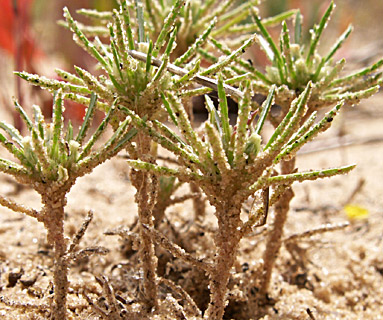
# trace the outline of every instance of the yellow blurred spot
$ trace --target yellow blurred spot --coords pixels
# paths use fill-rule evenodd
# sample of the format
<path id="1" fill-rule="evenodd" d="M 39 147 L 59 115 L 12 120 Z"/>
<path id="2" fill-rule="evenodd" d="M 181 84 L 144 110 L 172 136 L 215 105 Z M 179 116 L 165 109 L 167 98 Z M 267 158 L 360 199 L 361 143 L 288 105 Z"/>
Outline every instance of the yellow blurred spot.
<path id="1" fill-rule="evenodd" d="M 365 208 L 358 205 L 350 204 L 348 204 L 344 206 L 344 210 L 347 216 L 350 220 L 360 220 L 367 219 L 369 215 L 369 211 Z"/>

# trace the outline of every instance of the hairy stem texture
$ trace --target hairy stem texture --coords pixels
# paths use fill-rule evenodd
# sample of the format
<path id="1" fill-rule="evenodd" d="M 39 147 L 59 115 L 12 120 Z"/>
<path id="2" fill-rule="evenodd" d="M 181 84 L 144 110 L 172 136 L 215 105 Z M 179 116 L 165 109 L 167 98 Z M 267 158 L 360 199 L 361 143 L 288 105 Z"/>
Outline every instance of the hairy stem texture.
<path id="1" fill-rule="evenodd" d="M 217 249 L 217 253 L 215 263 L 214 270 L 210 275 L 210 302 L 207 310 L 206 310 L 204 318 L 211 320 L 218 320 L 222 319 L 227 302 L 226 301 L 227 285 L 230 278 L 230 271 L 234 264 L 235 263 L 237 251 L 241 236 L 239 228 L 241 222 L 240 217 L 240 205 L 234 206 L 227 202 L 215 207 L 217 210 L 216 215 L 218 219 L 218 230 L 215 238 L 215 242 Z"/>
<path id="2" fill-rule="evenodd" d="M 143 225 L 147 225 L 153 228 L 153 208 L 155 204 L 157 195 L 157 187 L 158 183 L 156 178 L 148 173 L 144 172 L 132 171 L 131 177 L 132 183 L 137 190 L 136 197 L 136 202 L 138 206 L 138 212 L 140 235 L 140 244 L 139 255 L 142 266 L 143 276 L 144 300 L 148 309 L 149 310 L 158 305 L 157 296 L 157 281 L 156 277 L 157 259 L 155 255 L 154 246 L 150 237 L 144 230 Z M 148 155 L 150 151 L 150 139 L 139 133 L 137 143 L 138 149 L 141 155 Z"/>
<path id="3" fill-rule="evenodd" d="M 294 193 L 292 189 L 288 188 L 281 197 L 275 206 L 275 219 L 273 224 L 272 229 L 267 240 L 266 248 L 263 257 L 264 262 L 263 271 L 263 275 L 261 280 L 261 284 L 260 291 L 261 295 L 267 295 L 269 287 L 273 268 L 281 246 L 285 222 L 286 222 L 290 205 L 290 201 L 294 198 Z M 281 161 L 281 174 L 288 174 L 293 172 L 295 167 L 295 157 L 291 161 Z"/>
<path id="4" fill-rule="evenodd" d="M 54 289 L 54 299 L 51 317 L 52 320 L 63 320 L 67 319 L 66 311 L 67 307 L 67 294 L 69 285 L 68 278 L 68 263 L 66 259 L 67 247 L 64 236 L 64 209 L 66 202 L 65 193 L 54 192 L 42 195 L 42 201 L 44 205 L 43 212 L 44 210 L 44 224 L 48 232 L 47 236 L 48 242 L 53 245 L 54 251 L 54 273 L 53 277 Z"/>

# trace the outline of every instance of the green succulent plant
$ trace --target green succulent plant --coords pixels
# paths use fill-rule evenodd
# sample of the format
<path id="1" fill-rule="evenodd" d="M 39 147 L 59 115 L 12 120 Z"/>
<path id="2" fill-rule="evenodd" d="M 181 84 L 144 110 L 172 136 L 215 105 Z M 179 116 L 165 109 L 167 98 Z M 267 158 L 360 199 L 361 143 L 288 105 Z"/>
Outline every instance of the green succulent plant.
<path id="1" fill-rule="evenodd" d="M 217 36 L 226 34 L 229 29 L 248 17 L 250 12 L 250 8 L 259 4 L 259 0 L 249 1 L 239 6 L 234 0 L 226 0 L 218 3 L 214 0 L 210 1 L 191 0 L 182 2 L 172 1 L 146 1 L 127 2 L 127 9 L 131 12 L 138 9 L 139 13 L 136 20 L 143 18 L 146 23 L 147 36 L 154 42 L 161 33 L 163 22 L 168 19 L 176 3 L 180 5 L 179 13 L 175 16 L 176 22 L 176 26 L 180 28 L 176 40 L 178 44 L 173 55 L 177 58 L 189 51 L 191 46 L 196 44 L 197 38 L 199 43 L 204 42 L 209 34 Z M 82 9 L 77 12 L 98 21 L 100 26 L 87 26 L 79 24 L 80 29 L 88 36 L 109 36 L 107 24 L 113 21 L 114 12 L 99 12 L 94 10 Z M 285 13 L 286 16 L 293 14 L 292 12 Z M 65 22 L 61 22 L 62 25 L 68 26 Z M 133 24 L 139 21 L 132 21 Z"/>
<path id="2" fill-rule="evenodd" d="M 43 208 L 38 212 L 0 196 L 1 205 L 31 216 L 44 224 L 48 231 L 48 242 L 54 244 L 55 256 L 54 284 L 56 289 L 52 313 L 54 318 L 66 320 L 67 273 L 73 246 L 66 244 L 63 230 L 66 195 L 77 179 L 122 150 L 126 149 L 132 186 L 137 190 L 135 198 L 138 208 L 136 229 L 126 232 L 137 242 L 140 269 L 138 308 L 123 306 L 131 319 L 161 315 L 163 306 L 170 306 L 174 318 L 202 318 L 202 312 L 184 289 L 158 273 L 155 244 L 164 247 L 174 258 L 198 268 L 209 277 L 210 302 L 204 313 L 204 319 L 222 319 L 228 299 L 228 285 L 240 241 L 253 229 L 265 223 L 269 206 L 275 206 L 275 222 L 269 233 L 264 256 L 260 293 L 266 296 L 272 268 L 280 246 L 294 183 L 348 173 L 354 166 L 300 172 L 295 167 L 295 156 L 301 147 L 329 128 L 333 119 L 345 103 L 352 104 L 377 92 L 382 79 L 380 70 L 383 61 L 347 76 L 340 75 L 345 61 L 333 62 L 334 55 L 352 31 L 350 26 L 334 44 L 326 56 L 319 55 L 317 47 L 334 7 L 332 2 L 318 25 L 314 27 L 310 44 L 306 47 L 301 38 L 302 15 L 295 9 L 270 18 L 261 19 L 255 7 L 260 1 L 247 1 L 237 7 L 234 0 L 183 1 L 179 0 L 133 1 L 121 0 L 117 9 L 110 12 L 83 10 L 78 12 L 97 21 L 97 27 L 82 25 L 73 19 L 68 9 L 64 8 L 65 24 L 73 33 L 75 41 L 96 60 L 101 71 L 97 77 L 83 68 L 75 67 L 76 74 L 56 69 L 62 81 L 22 72 L 15 73 L 32 84 L 50 90 L 55 96 L 52 123 L 46 123 L 38 107 L 33 107 L 34 115 L 32 121 L 19 105 L 15 104 L 29 131 L 29 136 L 24 137 L 12 126 L 0 121 L 0 142 L 19 162 L 0 159 L 0 171 L 13 176 L 19 181 L 32 186 L 42 197 Z M 198 191 L 178 198 L 173 194 L 184 182 L 198 186 L 215 209 L 218 225 L 214 232 L 214 246 L 202 259 L 176 245 L 161 232 L 159 226 L 166 208 L 174 203 L 199 196 Z M 62 115 L 64 98 L 89 106 L 83 122 L 77 134 L 70 123 L 65 127 Z M 218 109 L 209 97 L 205 96 L 208 119 L 197 131 L 192 120 L 191 98 L 217 90 Z M 257 42 L 265 52 L 271 64 L 262 72 L 240 56 Z M 104 318 L 120 319 L 119 307 L 111 285 L 105 277 L 101 282 L 108 299 L 108 310 L 94 309 Z M 103 110 L 105 117 L 93 134 L 86 140 L 95 109 Z M 178 303 L 171 295 L 163 300 L 159 286 L 164 284 L 185 298 L 186 303 Z M 230 125 L 227 96 L 238 102 L 238 113 L 235 125 Z M 172 165 L 163 165 L 157 153 L 158 145 L 173 154 Z M 266 28 L 282 21 L 282 27 L 279 43 L 275 42 Z M 269 119 L 275 128 L 270 138 L 262 138 L 262 128 Z M 243 219 L 242 206 L 253 196 L 256 203 Z M 114 131 L 113 136 L 103 143 L 101 137 L 110 123 Z M 273 104 L 278 104 L 283 108 L 278 117 L 272 117 L 270 110 Z M 318 120 L 316 109 L 331 106 L 331 110 Z M 260 107 L 253 98 L 257 92 L 267 97 Z M 285 20 L 295 16 L 293 38 Z M 84 294 L 90 305 L 92 300 Z"/>
<path id="3" fill-rule="evenodd" d="M 307 111 L 307 105 L 312 89 L 311 82 L 298 98 L 294 100 L 288 113 L 266 144 L 261 142 L 260 133 L 275 96 L 275 87 L 273 87 L 263 105 L 261 114 L 255 125 L 251 113 L 251 88 L 248 80 L 240 87 L 244 92 L 244 98 L 240 100 L 236 127 L 230 126 L 226 96 L 221 76 L 218 81 L 219 107 L 217 111 L 208 96 L 205 103 L 210 117 L 204 128 L 204 137 L 197 136 L 178 98 L 169 92 L 166 97 L 174 124 L 180 129 L 182 137 L 170 131 L 166 138 L 156 131 L 152 124 L 142 121 L 131 111 L 121 106 L 121 110 L 132 118 L 132 122 L 137 129 L 145 132 L 155 141 L 182 159 L 178 168 L 170 168 L 139 160 L 128 160 L 128 164 L 134 168 L 161 176 L 165 175 L 176 177 L 181 181 L 198 183 L 210 202 L 216 208 L 215 215 L 218 221 L 218 227 L 214 236 L 216 248 L 213 261 L 211 262 L 180 254 L 176 247 L 164 246 L 176 256 L 203 269 L 209 275 L 211 297 L 209 306 L 205 313 L 205 319 L 222 319 L 226 302 L 227 283 L 230 276 L 230 271 L 236 259 L 236 253 L 240 240 L 252 227 L 261 225 L 265 218 L 267 210 L 265 202 L 248 216 L 247 221 L 242 221 L 240 217 L 242 206 L 248 198 L 258 191 L 266 192 L 271 185 L 275 188 L 268 205 L 273 205 L 284 191 L 289 188 L 294 181 L 312 180 L 346 173 L 353 169 L 354 165 L 339 168 L 272 176 L 273 169 L 281 160 L 289 156 L 290 152 L 295 152 L 319 133 L 325 131 L 330 125 L 330 121 L 336 114 L 343 102 L 339 104 L 318 123 L 314 125 L 300 125 L 300 121 Z M 159 245 L 170 242 L 163 240 L 165 236 L 158 236 L 158 232 L 147 226 L 147 231 Z"/>
<path id="4" fill-rule="evenodd" d="M 303 91 L 309 81 L 313 84 L 312 94 L 309 105 L 312 110 L 327 107 L 342 100 L 349 104 L 356 104 L 361 99 L 369 97 L 378 91 L 382 78 L 382 73 L 378 71 L 383 64 L 383 60 L 379 60 L 375 64 L 346 76 L 340 75 L 345 65 L 345 59 L 334 62 L 334 56 L 353 30 L 351 25 L 346 30 L 334 43 L 327 54 L 323 56 L 318 53 L 318 46 L 323 32 L 327 26 L 335 6 L 332 1 L 318 24 L 311 31 L 311 39 L 308 45 L 303 43 L 301 32 L 303 18 L 298 10 L 295 16 L 293 37 L 285 21 L 282 22 L 282 29 L 278 43 L 275 42 L 255 9 L 253 9 L 253 15 L 254 24 L 257 28 L 257 41 L 265 53 L 270 63 L 266 68 L 265 73 L 260 72 L 248 61 L 237 59 L 237 67 L 232 69 L 237 73 L 242 74 L 248 72 L 255 90 L 266 95 L 272 85 L 277 85 L 276 103 L 283 107 L 285 113 L 292 100 Z M 211 39 L 211 43 L 226 56 L 231 53 L 229 49 L 215 39 Z"/>
<path id="5" fill-rule="evenodd" d="M 39 106 L 33 106 L 33 120 L 29 117 L 22 107 L 15 100 L 15 107 L 28 129 L 29 135 L 23 136 L 15 127 L 2 121 L 0 123 L 0 127 L 4 133 L 0 133 L 0 142 L 19 163 L 0 157 L 0 171 L 14 177 L 18 182 L 30 186 L 40 194 L 43 206 L 40 211 L 22 206 L 0 195 L 0 204 L 12 210 L 26 214 L 43 223 L 47 231 L 47 239 L 49 244 L 53 245 L 55 262 L 54 275 L 54 302 L 52 310 L 52 317 L 59 319 L 66 319 L 66 298 L 68 287 L 68 269 L 72 255 L 64 237 L 64 209 L 66 205 L 66 195 L 75 183 L 76 179 L 90 172 L 97 166 L 115 155 L 137 134 L 137 130 L 129 127 L 129 118 L 121 123 L 113 135 L 97 149 L 95 147 L 116 109 L 112 107 L 94 133 L 85 141 L 86 136 L 91 125 L 97 99 L 95 94 L 91 94 L 90 103 L 84 120 L 76 135 L 70 122 L 64 128 L 63 110 L 64 112 L 63 94 L 60 89 L 54 96 L 53 117 L 52 123 L 46 123 Z"/>
<path id="6" fill-rule="evenodd" d="M 253 43 L 253 39 L 248 40 L 227 59 L 220 61 L 206 69 L 201 70 L 200 61 L 196 55 L 197 49 L 203 46 L 207 37 L 215 26 L 215 21 L 206 24 L 206 28 L 183 54 L 170 63 L 171 54 L 176 46 L 176 38 L 182 28 L 178 21 L 182 15 L 183 1 L 176 0 L 168 11 L 162 27 L 152 41 L 152 30 L 144 22 L 145 18 L 141 2 L 137 1 L 133 7 L 126 1 L 122 1 L 119 10 L 114 10 L 112 14 L 83 11 L 86 15 L 112 21 L 108 24 L 110 44 L 103 44 L 97 36 L 92 42 L 84 33 L 81 27 L 71 16 L 68 10 L 64 9 L 66 23 L 73 33 L 75 41 L 97 60 L 104 73 L 97 78 L 86 70 L 76 67 L 76 75 L 60 70 L 56 72 L 66 81 L 60 81 L 22 72 L 15 73 L 34 85 L 51 90 L 60 89 L 66 93 L 65 98 L 84 104 L 88 102 L 90 93 L 95 92 L 100 99 L 96 106 L 105 112 L 110 111 L 110 106 L 116 103 L 130 111 L 144 123 L 151 119 L 162 140 L 173 139 L 173 135 L 167 126 L 162 123 L 166 114 L 175 119 L 166 100 L 165 92 L 178 93 L 186 100 L 205 91 L 204 87 L 195 89 L 190 83 L 194 81 L 211 88 L 217 88 L 217 80 L 207 77 L 228 65 L 232 60 Z M 142 224 L 153 226 L 153 212 L 158 192 L 158 179 L 153 175 L 132 170 L 131 175 L 132 184 L 139 191 L 136 196 L 139 210 L 138 214 L 141 243 L 139 253 L 141 258 L 144 276 L 144 288 L 142 297 L 149 309 L 157 305 L 156 260 L 152 241 L 142 228 Z M 140 131 L 134 139 L 134 144 L 126 145 L 130 158 L 154 162 L 151 138 Z M 111 124 L 115 127 L 126 118 L 126 114 L 118 111 L 114 114 Z M 225 83 L 224 88 L 238 99 L 243 93 Z M 135 8 L 136 18 L 131 20 L 131 9 Z M 232 3 L 228 0 L 220 10 L 224 10 Z M 232 79 L 231 84 L 239 82 L 241 78 Z"/>
<path id="7" fill-rule="evenodd" d="M 338 38 L 330 48 L 328 53 L 322 56 L 318 51 L 318 46 L 323 33 L 329 21 L 335 6 L 332 1 L 320 21 L 311 31 L 311 39 L 307 45 L 303 41 L 301 32 L 303 17 L 297 10 L 293 25 L 294 33 L 289 30 L 286 21 L 282 21 L 282 30 L 278 42 L 274 41 L 265 24 L 258 14 L 257 10 L 253 8 L 252 17 L 254 21 L 253 28 L 256 28 L 256 41 L 265 53 L 269 63 L 266 67 L 264 72 L 259 70 L 248 61 L 236 57 L 236 63 L 227 66 L 223 72 L 231 77 L 245 74 L 252 79 L 251 82 L 255 92 L 266 95 L 272 86 L 276 86 L 276 92 L 275 103 L 281 107 L 282 111 L 276 116 L 268 116 L 276 130 L 288 113 L 292 101 L 304 91 L 307 85 L 311 83 L 312 89 L 307 112 L 301 120 L 302 129 L 311 126 L 316 120 L 316 110 L 323 108 L 329 108 L 343 100 L 348 105 L 355 105 L 362 99 L 367 98 L 378 92 L 382 79 L 381 68 L 383 64 L 382 59 L 370 66 L 345 76 L 342 73 L 346 60 L 334 61 L 334 57 L 352 31 L 352 26 L 348 27 L 344 33 Z M 264 257 L 264 276 L 261 286 L 260 292 L 266 295 L 270 281 L 272 269 L 280 247 L 283 230 L 293 193 L 289 190 L 281 199 L 277 206 L 273 228 L 266 246 Z M 290 146 L 286 147 L 285 154 L 290 154 L 281 163 L 280 173 L 289 174 L 295 170 L 295 154 L 293 145 L 303 143 L 306 135 L 302 135 L 302 140 L 297 140 Z M 223 54 L 230 56 L 232 51 L 229 46 L 211 37 L 210 43 Z M 212 62 L 216 61 L 216 57 L 204 55 Z M 327 120 L 332 121 L 331 116 Z"/>

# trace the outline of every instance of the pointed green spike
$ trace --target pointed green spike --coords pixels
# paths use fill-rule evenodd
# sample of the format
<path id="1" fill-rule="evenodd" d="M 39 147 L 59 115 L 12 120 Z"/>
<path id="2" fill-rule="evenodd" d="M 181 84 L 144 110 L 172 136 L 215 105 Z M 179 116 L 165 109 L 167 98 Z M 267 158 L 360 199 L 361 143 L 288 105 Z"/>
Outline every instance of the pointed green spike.
<path id="1" fill-rule="evenodd" d="M 149 44 L 147 56 L 146 63 L 146 69 L 145 67 L 146 75 L 146 81 L 147 81 L 150 71 L 151 67 L 152 53 L 153 48 L 153 44 L 152 40 L 149 40 Z"/>
<path id="2" fill-rule="evenodd" d="M 44 119 L 43 115 L 39 106 L 35 105 L 32 106 L 33 110 L 33 113 L 34 117 L 35 127 L 37 127 L 39 134 L 41 139 L 44 139 Z"/>
<path id="3" fill-rule="evenodd" d="M 85 47 L 90 54 L 97 59 L 102 66 L 106 69 L 108 73 L 111 73 L 111 66 L 107 63 L 105 59 L 98 51 L 95 47 L 88 39 L 80 29 L 77 24 L 77 23 L 72 17 L 67 7 L 64 7 L 63 12 L 64 10 L 64 16 L 66 19 L 70 28 L 78 37 L 81 42 Z"/>
<path id="4" fill-rule="evenodd" d="M 138 131 L 136 128 L 131 128 L 118 142 L 115 146 L 112 152 L 115 153 L 117 152 L 126 146 L 126 143 L 131 140 L 131 139 L 137 135 Z"/>
<path id="5" fill-rule="evenodd" d="M 53 131 L 52 144 L 50 157 L 53 159 L 58 159 L 59 155 L 59 142 L 61 138 L 61 136 L 63 125 L 63 118 L 64 104 L 63 100 L 62 93 L 63 92 L 59 91 L 55 93 L 53 112 Z"/>
<path id="6" fill-rule="evenodd" d="M 135 0 L 136 12 L 138 24 L 138 38 L 139 42 L 145 42 L 145 25 L 143 13 L 143 6 L 141 0 Z"/>
<path id="7" fill-rule="evenodd" d="M 10 141 L 8 141 L 6 137 L 0 133 L 0 143 L 15 157 L 20 160 L 21 164 L 26 167 L 28 168 L 30 165 L 29 161 L 26 158 L 22 149 L 17 147 Z"/>
<path id="8" fill-rule="evenodd" d="M 207 95 L 205 95 L 205 105 L 207 110 L 209 114 L 209 119 L 211 124 L 215 126 L 215 127 L 219 132 L 220 136 L 222 136 L 222 127 L 219 113 L 218 112 L 214 105 L 214 104 L 211 98 Z"/>
<path id="9" fill-rule="evenodd" d="M 297 181 L 297 182 L 301 182 L 309 180 L 315 180 L 342 174 L 347 174 L 357 166 L 353 164 L 354 165 L 350 165 L 342 167 L 311 171 L 305 172 L 301 172 L 290 174 L 274 176 L 267 179 L 268 184 L 282 184 L 289 183 Z"/>
<path id="10" fill-rule="evenodd" d="M 20 133 L 18 129 L 17 129 L 13 126 L 3 121 L 0 121 L 0 128 L 4 130 L 19 146 L 22 146 L 22 140 L 23 138 Z"/>
<path id="11" fill-rule="evenodd" d="M 170 117 L 175 125 L 178 126 L 178 123 L 173 111 L 172 110 L 170 106 L 169 102 L 166 97 L 164 93 L 162 91 L 161 93 L 161 97 L 164 105 Z"/>
<path id="12" fill-rule="evenodd" d="M 14 99 L 14 105 L 16 110 L 21 116 L 26 125 L 29 132 L 32 132 L 33 128 L 33 124 L 31 120 L 28 116 L 24 110 L 17 101 L 17 100 Z"/>
<path id="13" fill-rule="evenodd" d="M 215 17 L 209 25 L 204 32 L 188 49 L 183 55 L 177 58 L 174 62 L 175 66 L 179 66 L 185 63 L 190 60 L 191 56 L 192 58 L 197 51 L 198 47 L 199 48 L 204 44 L 215 26 L 217 22 L 217 18 Z"/>
<path id="14" fill-rule="evenodd" d="M 295 25 L 294 34 L 294 38 L 295 44 L 301 44 L 302 38 L 302 16 L 300 12 L 300 10 L 298 10 L 298 11 L 295 18 L 294 27 Z"/>
<path id="15" fill-rule="evenodd" d="M 273 85 L 270 90 L 268 95 L 266 99 L 262 105 L 262 109 L 261 114 L 257 123 L 257 125 L 255 129 L 255 133 L 259 135 L 260 135 L 262 129 L 270 109 L 274 102 L 276 87 L 277 86 Z"/>
<path id="16" fill-rule="evenodd" d="M 332 0 L 331 2 L 325 13 L 322 18 L 318 26 L 314 27 L 309 49 L 306 60 L 307 65 L 312 63 L 312 59 L 316 50 L 318 43 L 323 31 L 326 26 L 329 19 L 334 8 L 334 3 Z"/>
<path id="17" fill-rule="evenodd" d="M 329 61 L 337 51 L 342 45 L 343 43 L 349 36 L 353 30 L 353 29 L 352 25 L 349 25 L 347 29 L 344 32 L 337 40 L 335 44 L 333 45 L 328 54 L 325 58 L 325 62 Z"/>
<path id="18" fill-rule="evenodd" d="M 71 140 L 73 140 L 73 126 L 71 121 L 69 120 L 68 122 L 66 135 L 65 139 L 68 143 Z"/>
<path id="19" fill-rule="evenodd" d="M 131 27 L 130 17 L 127 2 L 128 1 L 125 0 L 121 1 L 121 13 L 124 19 L 124 28 L 127 38 L 129 50 L 134 50 L 135 48 L 133 34 Z"/>
<path id="20" fill-rule="evenodd" d="M 163 26 L 160 32 L 154 45 L 153 52 L 153 57 L 157 57 L 162 47 L 165 42 L 166 36 L 167 38 L 175 22 L 176 17 L 179 15 L 180 9 L 184 2 L 183 0 L 175 0 L 174 4 L 171 9 L 163 24 Z"/>
<path id="21" fill-rule="evenodd" d="M 76 138 L 76 142 L 82 143 L 83 139 L 85 138 L 87 132 L 91 125 L 92 120 L 94 115 L 97 99 L 97 95 L 93 93 L 91 95 L 89 107 L 87 109 L 83 122 Z"/>
<path id="22" fill-rule="evenodd" d="M 163 74 L 164 73 L 169 62 L 171 52 L 172 52 L 174 44 L 178 29 L 176 26 L 173 31 L 170 35 L 169 41 L 167 45 L 166 49 L 161 59 L 161 64 L 157 70 L 151 82 L 153 84 L 160 79 Z"/>
<path id="23" fill-rule="evenodd" d="M 282 62 L 283 60 L 277 47 L 270 34 L 267 30 L 262 23 L 261 19 L 258 16 L 257 12 L 253 8 L 253 15 L 252 13 L 253 18 L 259 29 L 263 37 L 259 37 L 260 42 L 264 41 L 264 42 L 268 44 L 273 54 L 273 58 L 269 53 L 269 57 L 273 63 L 275 63 L 278 70 L 280 79 L 283 84 L 284 82 L 285 77 L 283 71 L 284 67 Z M 267 48 L 264 43 L 263 48 Z"/>

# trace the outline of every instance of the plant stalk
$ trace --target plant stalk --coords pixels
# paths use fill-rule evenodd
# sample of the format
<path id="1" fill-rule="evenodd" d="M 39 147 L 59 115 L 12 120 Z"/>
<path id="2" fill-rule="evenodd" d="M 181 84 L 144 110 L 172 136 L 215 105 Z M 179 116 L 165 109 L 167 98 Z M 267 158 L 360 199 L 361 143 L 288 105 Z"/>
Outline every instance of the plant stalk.
<path id="1" fill-rule="evenodd" d="M 66 202 L 66 193 L 52 193 L 42 194 L 42 201 L 44 205 L 43 210 L 44 214 L 43 221 L 45 226 L 48 231 L 47 237 L 48 243 L 52 244 L 54 249 L 54 272 L 53 276 L 54 292 L 54 298 L 51 319 L 58 320 L 67 320 L 66 310 L 67 312 L 67 294 L 69 285 L 68 278 L 68 262 L 66 258 L 67 250 L 67 246 L 64 235 L 64 209 Z"/>
<path id="2" fill-rule="evenodd" d="M 294 196 L 294 191 L 290 188 L 288 188 L 275 205 L 275 217 L 271 231 L 267 240 L 266 247 L 263 257 L 264 264 L 263 267 L 263 272 L 261 280 L 260 291 L 261 296 L 265 296 L 268 292 L 273 268 L 282 244 L 282 240 L 285 222 L 286 222 L 290 207 L 290 203 Z M 289 174 L 294 171 L 296 159 L 295 157 L 289 161 L 281 161 L 281 174 Z"/>
<path id="3" fill-rule="evenodd" d="M 146 304 L 148 311 L 158 306 L 158 288 L 156 275 L 157 263 L 157 259 L 155 255 L 154 245 L 150 237 L 145 231 L 143 225 L 146 225 L 150 227 L 154 227 L 153 216 L 153 209 L 156 202 L 158 187 L 158 183 L 156 178 L 148 173 L 132 170 L 131 175 L 131 180 L 133 185 L 137 190 L 135 198 L 138 208 L 138 213 L 140 240 L 140 244 L 139 255 L 142 266 L 143 274 L 144 300 Z M 150 158 L 150 149 L 151 143 L 149 138 L 140 133 L 139 133 L 137 138 L 137 149 L 143 158 Z"/>
<path id="4" fill-rule="evenodd" d="M 223 318 L 226 301 L 227 285 L 231 275 L 230 271 L 234 264 L 235 263 L 237 251 L 241 237 L 239 229 L 241 221 L 240 218 L 240 206 L 234 206 L 229 203 L 225 203 L 216 208 L 217 210 L 216 215 L 218 219 L 218 230 L 215 239 L 215 244 L 217 248 L 217 254 L 215 262 L 214 270 L 210 275 L 210 302 L 208 308 L 205 313 L 204 319 L 215 320 L 219 320 Z"/>

